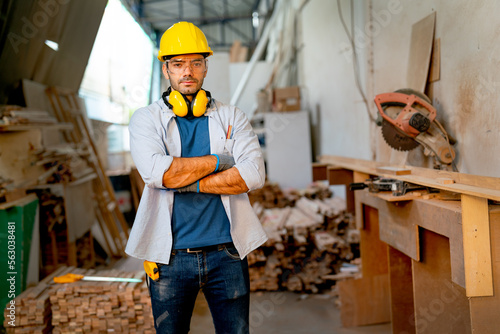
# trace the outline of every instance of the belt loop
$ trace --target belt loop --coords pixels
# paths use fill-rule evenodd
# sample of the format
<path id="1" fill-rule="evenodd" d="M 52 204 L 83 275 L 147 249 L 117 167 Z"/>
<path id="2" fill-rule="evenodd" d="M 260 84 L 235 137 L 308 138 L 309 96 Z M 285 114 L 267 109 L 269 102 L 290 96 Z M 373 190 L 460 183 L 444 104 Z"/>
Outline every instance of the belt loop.
<path id="1" fill-rule="evenodd" d="M 204 251 L 202 250 L 191 250 L 189 247 L 186 251 L 188 252 L 186 253 L 194 254 L 199 253 Z"/>

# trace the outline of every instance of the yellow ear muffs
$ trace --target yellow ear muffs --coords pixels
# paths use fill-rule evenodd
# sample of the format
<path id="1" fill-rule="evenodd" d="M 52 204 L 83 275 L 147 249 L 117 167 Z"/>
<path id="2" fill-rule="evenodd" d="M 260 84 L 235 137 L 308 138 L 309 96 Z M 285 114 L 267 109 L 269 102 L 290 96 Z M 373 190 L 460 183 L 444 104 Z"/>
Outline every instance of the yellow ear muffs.
<path id="1" fill-rule="evenodd" d="M 183 117 L 187 116 L 190 110 L 188 102 L 185 98 L 180 92 L 173 90 L 169 87 L 166 92 L 162 93 L 162 98 L 164 102 L 174 113 L 176 116 Z M 203 115 L 210 104 L 211 98 L 210 92 L 200 89 L 196 95 L 191 103 L 192 116 L 199 117 Z"/>
<path id="2" fill-rule="evenodd" d="M 202 116 L 205 112 L 208 104 L 208 100 L 206 92 L 203 90 L 199 90 L 199 91 L 196 96 L 193 100 L 192 105 L 192 110 L 194 117 L 198 117 Z"/>
<path id="3" fill-rule="evenodd" d="M 172 106 L 172 111 L 173 109 L 174 114 L 180 117 L 184 117 L 187 115 L 188 111 L 188 107 L 186 102 L 184 98 L 180 92 L 174 90 L 173 89 L 169 95 L 169 102 Z"/>

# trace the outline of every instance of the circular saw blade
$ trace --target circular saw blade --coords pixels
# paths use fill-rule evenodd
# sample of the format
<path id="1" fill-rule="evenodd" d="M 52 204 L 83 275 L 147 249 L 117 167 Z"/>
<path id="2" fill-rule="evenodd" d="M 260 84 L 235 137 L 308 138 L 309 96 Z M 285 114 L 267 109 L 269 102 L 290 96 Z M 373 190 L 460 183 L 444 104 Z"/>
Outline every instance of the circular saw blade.
<path id="1" fill-rule="evenodd" d="M 419 143 L 412 138 L 404 134 L 400 131 L 393 125 L 389 121 L 383 120 L 381 127 L 383 137 L 387 144 L 393 148 L 400 151 L 409 151 L 419 146 Z"/>

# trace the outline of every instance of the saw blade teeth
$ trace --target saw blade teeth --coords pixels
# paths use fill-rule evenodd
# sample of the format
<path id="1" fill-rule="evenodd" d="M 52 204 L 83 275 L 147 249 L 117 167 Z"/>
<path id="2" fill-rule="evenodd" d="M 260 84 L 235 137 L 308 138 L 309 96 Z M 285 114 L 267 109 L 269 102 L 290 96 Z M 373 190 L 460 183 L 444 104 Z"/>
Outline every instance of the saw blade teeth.
<path id="1" fill-rule="evenodd" d="M 391 124 L 385 120 L 384 120 L 381 127 L 382 135 L 387 144 L 393 148 L 400 151 L 409 151 L 419 146 L 419 143 L 412 138 L 408 136 L 403 134 L 399 131 Z"/>

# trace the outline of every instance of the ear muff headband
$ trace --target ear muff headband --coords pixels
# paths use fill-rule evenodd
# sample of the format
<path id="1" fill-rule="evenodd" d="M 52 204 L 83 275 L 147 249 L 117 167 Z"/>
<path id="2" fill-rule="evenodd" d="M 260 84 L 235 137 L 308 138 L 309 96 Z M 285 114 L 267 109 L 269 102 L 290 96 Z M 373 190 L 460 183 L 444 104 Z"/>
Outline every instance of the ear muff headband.
<path id="1" fill-rule="evenodd" d="M 173 90 L 169 87 L 166 92 L 162 93 L 162 97 L 166 105 L 171 108 L 175 115 L 180 117 L 184 117 L 188 114 L 189 110 L 188 103 L 185 98 L 180 92 Z M 193 116 L 198 117 L 202 116 L 206 110 L 209 106 L 211 101 L 211 96 L 210 92 L 200 89 L 196 95 L 191 103 Z M 168 95 L 168 101 L 166 96 Z"/>

